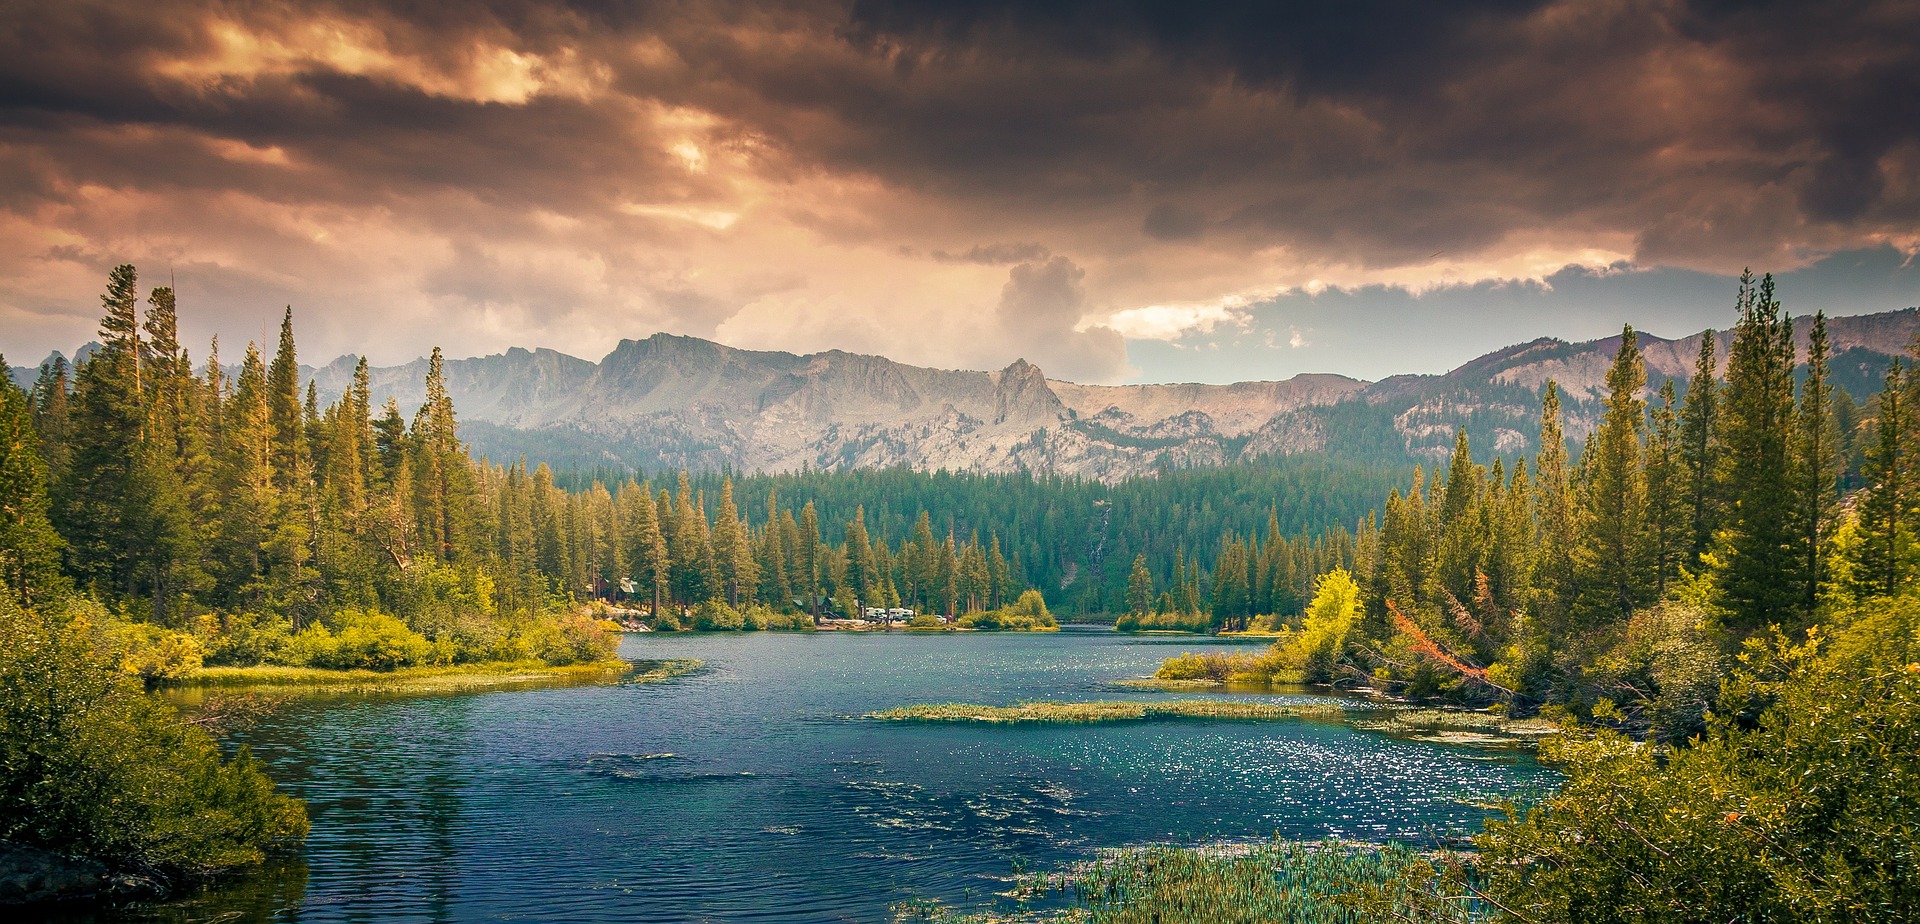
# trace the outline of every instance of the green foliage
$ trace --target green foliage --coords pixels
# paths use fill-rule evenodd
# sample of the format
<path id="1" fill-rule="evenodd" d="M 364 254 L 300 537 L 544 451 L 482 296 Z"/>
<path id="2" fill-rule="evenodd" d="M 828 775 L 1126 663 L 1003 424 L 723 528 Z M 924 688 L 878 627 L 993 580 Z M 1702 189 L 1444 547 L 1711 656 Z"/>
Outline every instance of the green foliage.
<path id="1" fill-rule="evenodd" d="M 1494 876 L 1489 891 L 1531 921 L 1920 921 L 1920 812 L 1912 798 L 1920 785 L 1920 690 L 1920 640 L 1914 602 L 1902 601 L 1855 613 L 1828 645 L 1820 632 L 1803 645 L 1781 638 L 1751 640 L 1704 736 L 1688 748 L 1656 748 L 1607 731 L 1551 743 L 1542 753 L 1568 773 L 1561 790 L 1541 805 L 1490 824 L 1480 843 Z"/>
<path id="2" fill-rule="evenodd" d="M 1656 581 L 1655 550 L 1649 540 L 1647 476 L 1644 453 L 1647 424 L 1646 404 L 1638 396 L 1647 379 L 1635 332 L 1629 326 L 1623 329 L 1621 346 L 1607 376 L 1608 396 L 1603 417 L 1581 457 L 1581 538 L 1573 557 L 1578 591 L 1573 604 L 1584 626 L 1602 626 L 1618 621 L 1650 602 Z"/>
<path id="3" fill-rule="evenodd" d="M 1187 652 L 1163 661 L 1153 677 L 1160 680 L 1225 682 L 1235 675 L 1247 672 L 1254 667 L 1255 657 L 1245 654 L 1212 652 L 1206 653 Z"/>
<path id="4" fill-rule="evenodd" d="M 1776 298 L 1772 276 L 1764 276 L 1756 287 L 1749 276 L 1743 278 L 1738 308 L 1740 316 L 1728 361 L 1726 385 L 1721 404 L 1719 441 L 1724 448 L 1726 463 L 1722 493 L 1729 519 L 1725 533 L 1725 574 L 1721 583 L 1735 626 L 1747 629 L 1803 622 L 1807 614 L 1805 559 L 1798 550 L 1796 481 L 1793 477 L 1795 348 L 1791 321 Z"/>
<path id="5" fill-rule="evenodd" d="M 1359 589 L 1346 570 L 1337 570 L 1321 578 L 1300 630 L 1289 639 L 1284 648 L 1276 645 L 1276 651 L 1283 653 L 1280 664 L 1301 671 L 1308 682 L 1324 683 L 1332 680 L 1338 663 L 1345 653 L 1346 640 L 1360 613 Z"/>
<path id="6" fill-rule="evenodd" d="M 1619 641 L 1586 668 L 1581 688 L 1595 698 L 1594 717 L 1621 727 L 1643 731 L 1650 740 L 1679 743 L 1705 731 L 1708 711 L 1726 674 L 1726 664 L 1709 616 L 1699 608 L 1678 602 L 1667 602 L 1632 615 Z"/>
<path id="7" fill-rule="evenodd" d="M 9 379 L 0 380 L 0 595 L 9 596 L 17 606 L 30 606 L 65 595 L 69 586 L 59 566 L 60 554 L 65 545 L 48 520 L 47 471 L 40 449 L 40 440 L 32 424 L 28 398 Z M 0 369 L 6 366 L 0 357 Z"/>
<path id="8" fill-rule="evenodd" d="M 721 599 L 710 599 L 699 604 L 693 611 L 690 627 L 698 631 L 737 631 L 745 628 L 747 622 L 740 612 Z"/>
<path id="9" fill-rule="evenodd" d="M 1053 723 L 1075 724 L 1156 719 L 1209 719 L 1278 720 L 1308 717 L 1337 717 L 1343 713 L 1340 706 L 1329 704 L 1294 705 L 1252 701 L 1218 700 L 1185 700 L 1166 702 L 1097 701 L 1091 702 L 1025 702 L 1012 706 L 993 706 L 957 703 L 906 706 L 870 714 L 866 717 L 890 721 L 935 722 L 976 722 L 996 724 Z"/>
<path id="10" fill-rule="evenodd" d="M 111 623 L 105 627 L 106 649 L 114 655 L 121 670 L 150 687 L 167 680 L 180 680 L 190 677 L 203 666 L 205 654 L 195 635 L 148 624 Z"/>
<path id="11" fill-rule="evenodd" d="M 1156 611 L 1144 613 L 1125 612 L 1116 618 L 1116 629 L 1120 631 L 1171 631 L 1197 633 L 1205 633 L 1213 627 L 1213 620 L 1210 615 L 1199 612 L 1176 612 Z"/>
<path id="12" fill-rule="evenodd" d="M 969 614 L 960 618 L 957 626 L 988 631 L 1046 631 L 1058 628 L 1058 623 L 1049 611 L 1042 595 L 1036 590 L 1027 590 L 1013 603 L 999 609 Z"/>
<path id="13" fill-rule="evenodd" d="M 350 611 L 338 614 L 339 631 L 331 631 L 325 624 L 316 622 L 295 635 L 284 650 L 282 660 L 289 665 L 339 669 L 365 669 L 383 671 L 429 663 L 436 658 L 436 646 L 395 617 L 383 613 Z"/>
<path id="14" fill-rule="evenodd" d="M 209 613 L 198 618 L 195 623 L 195 634 L 204 652 L 204 662 L 209 665 L 232 666 L 283 662 L 282 653 L 293 637 L 291 622 L 283 617 L 249 613 L 219 614 Z"/>
<path id="15" fill-rule="evenodd" d="M 209 875 L 259 862 L 267 852 L 296 847 L 308 829 L 301 803 L 277 792 L 245 750 L 226 762 L 209 735 L 178 720 L 171 708 L 146 695 L 120 669 L 113 654 L 98 650 L 96 633 L 86 619 L 43 611 L 28 612 L 0 599 L 0 768 L 0 837 L 177 876 Z"/>
<path id="16" fill-rule="evenodd" d="M 619 641 L 618 626 L 608 621 L 597 619 L 586 613 L 572 613 L 555 621 L 539 623 L 537 640 L 531 645 L 534 656 L 548 664 L 558 666 L 602 662 L 612 657 Z"/>
<path id="17" fill-rule="evenodd" d="M 1352 560 L 1362 605 L 1353 640 L 1335 660 L 1398 694 L 1504 707 L 1517 716 L 1555 706 L 1655 740 L 1682 740 L 1700 730 L 1730 653 L 1745 637 L 1777 625 L 1803 631 L 1826 611 L 1899 592 L 1908 583 L 1920 507 L 1910 502 L 1914 388 L 1896 361 L 1882 391 L 1863 411 L 1827 383 L 1829 359 L 1823 318 L 1810 323 L 1807 374 L 1796 401 L 1794 328 L 1768 279 L 1746 276 L 1740 287 L 1726 383 L 1716 378 L 1716 340 L 1705 337 L 1684 399 L 1667 380 L 1650 407 L 1643 399 L 1648 380 L 1634 331 L 1626 329 L 1609 375 L 1599 424 L 1575 463 L 1567 457 L 1559 386 L 1547 381 L 1534 474 L 1474 463 L 1464 433 L 1458 438 L 1443 480 L 1432 484 L 1418 467 L 1408 487 L 1389 495 L 1377 530 L 1363 522 Z M 1842 505 L 1841 459 L 1847 446 L 1863 446 L 1858 495 Z"/>

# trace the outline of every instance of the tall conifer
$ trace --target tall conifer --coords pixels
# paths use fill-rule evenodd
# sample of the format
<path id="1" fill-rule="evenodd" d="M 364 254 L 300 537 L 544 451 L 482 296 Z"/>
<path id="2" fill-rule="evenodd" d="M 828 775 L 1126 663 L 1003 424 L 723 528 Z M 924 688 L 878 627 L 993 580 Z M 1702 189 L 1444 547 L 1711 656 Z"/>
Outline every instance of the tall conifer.
<path id="1" fill-rule="evenodd" d="M 1804 615 L 1812 616 L 1824 576 L 1822 565 L 1827 529 L 1837 499 L 1836 490 L 1839 466 L 1838 437 L 1833 415 L 1829 362 L 1830 344 L 1824 312 L 1816 312 L 1810 329 L 1806 377 L 1801 386 L 1795 421 L 1795 477 L 1798 496 L 1798 534 L 1795 538 L 1802 561 L 1802 597 L 1800 603 Z"/>
<path id="2" fill-rule="evenodd" d="M 1792 622 L 1801 614 L 1804 597 L 1804 560 L 1798 552 L 1795 480 L 1793 476 L 1794 346 L 1791 323 L 1782 310 L 1770 273 L 1755 287 L 1743 276 L 1741 314 L 1730 352 L 1721 426 L 1728 461 L 1725 494 L 1729 501 L 1727 559 L 1720 584 L 1735 625 L 1748 629 Z"/>
<path id="3" fill-rule="evenodd" d="M 1541 599 L 1536 609 L 1551 626 L 1562 627 L 1570 625 L 1568 612 L 1573 580 L 1572 552 L 1576 542 L 1575 510 L 1566 444 L 1562 427 L 1561 404 L 1557 383 L 1550 379 L 1546 384 L 1543 398 L 1539 448 L 1535 461 L 1535 517 L 1539 531 L 1535 585 Z"/>
<path id="4" fill-rule="evenodd" d="M 1608 391 L 1602 422 L 1588 441 L 1582 457 L 1582 537 L 1575 562 L 1580 612 L 1589 624 L 1621 620 L 1650 601 L 1653 582 L 1647 518 L 1647 486 L 1642 460 L 1646 415 L 1645 402 L 1638 396 L 1647 379 L 1635 331 L 1629 326 L 1623 329 L 1621 344 L 1606 379 Z"/>
<path id="5" fill-rule="evenodd" d="M 1679 460 L 1683 482 L 1681 499 L 1688 519 L 1688 545 L 1686 563 L 1690 567 L 1697 564 L 1710 545 L 1719 522 L 1719 480 L 1715 439 L 1719 429 L 1719 382 L 1716 375 L 1715 332 L 1708 329 L 1703 335 L 1694 371 L 1690 379 L 1680 415 Z"/>
<path id="6" fill-rule="evenodd" d="M 1689 521 L 1685 501 L 1685 472 L 1681 454 L 1681 430 L 1675 408 L 1676 397 L 1672 379 L 1661 386 L 1658 403 L 1652 407 L 1645 461 L 1648 532 L 1656 597 L 1663 597 L 1685 561 L 1691 541 Z"/>
<path id="7" fill-rule="evenodd" d="M 32 426 L 27 397 L 8 379 L 0 378 L 0 594 L 15 604 L 29 608 L 66 594 L 69 586 L 60 568 L 60 554 L 64 545 L 48 518 L 50 506 L 45 466 L 39 454 L 37 435 Z M 0 370 L 7 367 L 0 357 Z"/>

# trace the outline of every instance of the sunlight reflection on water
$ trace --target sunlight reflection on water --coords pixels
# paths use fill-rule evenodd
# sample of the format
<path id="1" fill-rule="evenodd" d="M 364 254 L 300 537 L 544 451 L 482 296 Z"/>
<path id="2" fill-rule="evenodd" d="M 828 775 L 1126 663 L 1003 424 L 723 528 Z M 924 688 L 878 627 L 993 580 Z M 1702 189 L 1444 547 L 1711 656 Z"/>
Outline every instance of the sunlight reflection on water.
<path id="1" fill-rule="evenodd" d="M 1018 861 L 1031 869 L 1086 857 L 1096 848 L 1126 844 L 1331 835 L 1421 840 L 1474 827 L 1485 814 L 1464 801 L 1533 789 L 1552 777 L 1521 752 L 1485 753 L 1397 739 L 1323 722 L 1172 722 L 1016 728 L 882 723 L 856 718 L 871 710 L 919 702 L 1175 698 L 1169 694 L 1111 687 L 1113 680 L 1147 675 L 1162 657 L 1210 644 L 1069 631 L 1054 635 L 630 635 L 621 652 L 630 658 L 701 657 L 705 670 L 660 685 L 580 687 L 447 697 L 314 700 L 294 705 L 246 737 L 277 778 L 308 800 L 314 829 L 302 862 L 178 904 L 98 920 L 379 920 L 884 921 L 888 904 L 912 897 L 958 898 L 992 892 Z"/>

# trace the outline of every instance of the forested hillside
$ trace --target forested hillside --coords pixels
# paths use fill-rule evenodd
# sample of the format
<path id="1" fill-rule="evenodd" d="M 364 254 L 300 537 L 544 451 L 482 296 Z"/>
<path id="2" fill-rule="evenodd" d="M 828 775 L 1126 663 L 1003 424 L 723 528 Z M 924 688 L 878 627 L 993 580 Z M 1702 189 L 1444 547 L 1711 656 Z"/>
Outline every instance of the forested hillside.
<path id="1" fill-rule="evenodd" d="M 1843 397 L 1830 380 L 1831 347 L 1824 316 L 1813 316 L 1804 374 L 1797 375 L 1794 326 L 1767 279 L 1743 281 L 1727 357 L 1719 358 L 1716 338 L 1703 338 L 1684 397 L 1670 378 L 1647 400 L 1647 365 L 1634 330 L 1625 330 L 1607 375 L 1601 421 L 1578 455 L 1569 452 L 1557 383 L 1548 380 L 1532 459 L 1478 461 L 1463 430 L 1444 470 L 1423 474 L 1389 493 L 1379 518 L 1362 529 L 1336 593 L 1322 585 L 1303 622 L 1280 618 L 1294 629 L 1265 659 L 1176 667 L 1175 671 L 1250 674 L 1382 687 L 1406 695 L 1502 706 L 1516 715 L 1552 708 L 1682 741 L 1699 730 L 1743 640 L 1779 630 L 1801 636 L 1829 623 L 1846 624 L 1862 602 L 1907 593 L 1916 571 L 1913 537 L 1920 518 L 1911 483 L 1920 381 L 1896 360 L 1878 393 L 1862 407 Z M 1238 567 L 1250 557 L 1223 558 L 1208 575 L 1214 625 L 1256 616 L 1261 609 L 1246 604 Z M 1149 621 L 1158 614 L 1139 593 L 1132 608 Z"/>

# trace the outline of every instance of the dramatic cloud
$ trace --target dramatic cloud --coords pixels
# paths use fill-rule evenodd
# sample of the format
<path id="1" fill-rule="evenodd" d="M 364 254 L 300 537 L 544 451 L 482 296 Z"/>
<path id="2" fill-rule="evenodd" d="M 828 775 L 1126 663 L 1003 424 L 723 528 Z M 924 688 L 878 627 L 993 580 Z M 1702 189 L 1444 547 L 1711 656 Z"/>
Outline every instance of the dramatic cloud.
<path id="1" fill-rule="evenodd" d="M 1026 263 L 1013 267 L 1002 291 L 997 313 L 999 326 L 1009 339 L 1009 345 L 1062 377 L 1084 381 L 1105 381 L 1117 379 L 1126 371 L 1126 352 L 1122 337 L 1109 327 L 1098 325 L 1082 326 L 1085 271 L 1063 256 L 1055 256 L 1043 263 Z"/>
<path id="2" fill-rule="evenodd" d="M 1348 339 L 1317 293 L 1375 293 L 1365 306 L 1420 305 L 1422 295 L 1543 282 L 1570 267 L 1633 274 L 1808 268 L 1832 253 L 1920 250 L 1920 6 L 1904 0 L 1758 5 L 1701 0 L 1502 0 L 1449 4 L 1388 0 L 1198 4 L 1168 0 L 594 3 L 429 0 L 0 2 L 0 345 L 16 362 L 88 337 L 106 268 L 136 261 L 150 282 L 177 280 L 191 337 L 260 338 L 292 303 L 309 359 L 354 349 L 393 362 L 440 343 L 457 354 L 543 344 L 594 357 L 618 339 L 665 329 L 761 348 L 869 350 L 932 365 L 998 366 L 1023 354 L 1056 375 L 1103 380 L 1215 375 L 1163 357 L 1201 337 L 1245 336 L 1278 362 L 1360 373 L 1330 346 Z M 1403 368 L 1432 364 L 1428 342 L 1397 345 Z M 1512 337 L 1570 333 L 1544 320 Z"/>

